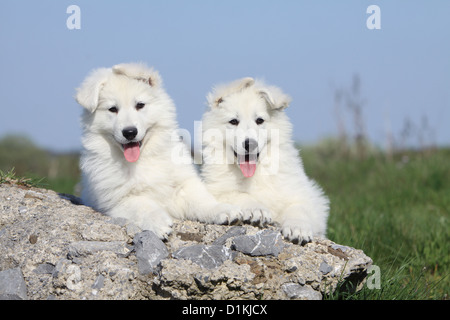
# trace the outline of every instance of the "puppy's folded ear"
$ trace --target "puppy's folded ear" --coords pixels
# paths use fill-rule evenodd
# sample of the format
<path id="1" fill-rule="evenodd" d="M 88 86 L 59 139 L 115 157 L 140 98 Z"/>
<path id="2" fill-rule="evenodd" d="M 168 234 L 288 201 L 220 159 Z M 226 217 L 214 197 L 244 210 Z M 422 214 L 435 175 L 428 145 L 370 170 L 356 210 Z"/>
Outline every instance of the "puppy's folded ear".
<path id="1" fill-rule="evenodd" d="M 142 63 L 124 63 L 113 66 L 112 70 L 116 74 L 123 75 L 146 83 L 152 87 L 158 87 L 162 86 L 162 80 L 158 72 L 148 67 Z"/>
<path id="2" fill-rule="evenodd" d="M 259 90 L 260 95 L 266 100 L 266 102 L 271 109 L 278 110 L 282 110 L 288 107 L 291 101 L 291 97 L 281 91 L 282 90 L 277 87 L 273 86 L 267 86 L 269 87 L 264 87 Z"/>
<path id="3" fill-rule="evenodd" d="M 88 110 L 93 113 L 96 109 L 98 105 L 99 96 L 100 90 L 111 74 L 111 69 L 104 68 L 100 68 L 95 70 L 88 75 L 79 88 L 77 88 L 77 92 L 75 98 L 78 103 L 82 106 Z"/>
<path id="4" fill-rule="evenodd" d="M 234 82 L 233 81 L 232 88 L 233 86 L 235 91 L 239 91 L 243 89 L 247 88 L 251 86 L 255 83 L 255 80 L 253 78 L 249 77 L 245 77 Z"/>

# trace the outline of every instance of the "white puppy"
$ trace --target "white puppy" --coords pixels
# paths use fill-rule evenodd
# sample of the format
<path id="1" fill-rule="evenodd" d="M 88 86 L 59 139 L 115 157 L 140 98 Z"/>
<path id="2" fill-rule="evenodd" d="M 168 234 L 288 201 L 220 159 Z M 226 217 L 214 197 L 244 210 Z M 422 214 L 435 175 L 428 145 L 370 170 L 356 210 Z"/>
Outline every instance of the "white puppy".
<path id="1" fill-rule="evenodd" d="M 255 81 L 251 78 L 244 78 L 229 84 L 216 87 L 208 96 L 208 108 L 203 117 L 202 127 L 203 135 L 203 153 L 202 176 L 209 190 L 218 200 L 235 204 L 242 207 L 244 220 L 268 222 L 272 219 L 281 225 L 281 232 L 288 239 L 294 242 L 309 242 L 313 236 L 325 237 L 329 206 L 329 202 L 319 187 L 305 175 L 299 152 L 292 140 L 292 126 L 284 111 L 291 99 L 278 88 L 266 85 L 260 81 Z"/>
<path id="2" fill-rule="evenodd" d="M 172 218 L 197 220 L 209 223 L 228 223 L 241 218 L 240 210 L 236 206 L 219 203 L 206 189 L 193 167 L 189 151 L 179 137 L 174 104 L 163 88 L 161 79 L 158 73 L 142 64 L 121 64 L 113 67 L 94 70 L 85 80 L 77 91 L 76 100 L 85 108 L 82 118 L 83 137 L 82 142 L 84 148 L 81 158 L 80 165 L 82 172 L 82 198 L 84 203 L 99 211 L 114 217 L 123 217 L 129 219 L 142 228 L 154 231 L 159 237 L 164 238 L 171 232 Z"/>

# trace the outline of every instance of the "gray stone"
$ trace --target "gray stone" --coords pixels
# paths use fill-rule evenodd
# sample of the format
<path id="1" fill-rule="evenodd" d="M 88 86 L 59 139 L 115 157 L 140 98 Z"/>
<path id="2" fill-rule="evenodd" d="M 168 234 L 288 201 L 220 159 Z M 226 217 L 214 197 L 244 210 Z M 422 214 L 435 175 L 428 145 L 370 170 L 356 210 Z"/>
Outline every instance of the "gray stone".
<path id="1" fill-rule="evenodd" d="M 191 245 L 193 246 L 184 247 L 178 250 L 171 255 L 177 259 L 185 259 L 190 260 L 200 266 L 204 268 L 211 269 L 221 266 L 226 260 L 230 260 L 233 258 L 232 253 L 230 249 L 224 246 L 218 245 Z"/>
<path id="2" fill-rule="evenodd" d="M 249 235 L 239 236 L 234 238 L 232 244 L 232 249 L 236 250 L 248 255 L 255 256 L 265 256 L 270 255 L 276 257 L 282 251 L 285 246 L 280 232 L 271 230 L 263 230 L 258 232 L 254 235 Z"/>
<path id="3" fill-rule="evenodd" d="M 212 243 L 215 245 L 225 245 L 226 241 L 231 238 L 238 236 L 243 235 L 246 233 L 246 228 L 245 228 L 241 226 L 233 226 L 235 227 L 231 227 L 225 234 L 218 238 Z"/>
<path id="4" fill-rule="evenodd" d="M 69 245 L 68 257 L 72 259 L 78 257 L 82 257 L 95 254 L 101 251 L 110 251 L 115 253 L 118 255 L 125 256 L 129 254 L 131 250 L 127 248 L 125 242 L 117 241 L 108 242 L 94 241 L 77 241 L 79 242 L 74 242 Z"/>
<path id="5" fill-rule="evenodd" d="M 152 231 L 146 230 L 137 234 L 136 234 L 133 241 L 137 259 L 138 259 L 138 268 L 140 274 L 145 274 L 154 273 L 161 260 L 168 257 L 169 253 L 167 249 L 165 244 Z"/>
<path id="6" fill-rule="evenodd" d="M 336 244 L 334 244 L 330 246 L 331 248 L 335 250 L 339 250 L 344 253 L 349 250 L 351 250 L 351 248 L 350 247 Z"/>
<path id="7" fill-rule="evenodd" d="M 39 274 L 52 274 L 54 270 L 55 266 L 49 263 L 42 263 L 44 264 L 39 264 L 37 268 L 32 271 L 36 273 Z"/>
<path id="8" fill-rule="evenodd" d="M 333 270 L 333 267 L 329 265 L 324 261 L 320 264 L 319 269 L 319 271 L 323 273 L 322 274 L 326 275 L 327 274 Z"/>
<path id="9" fill-rule="evenodd" d="M 59 277 L 60 274 L 64 273 L 68 266 L 72 264 L 72 263 L 70 260 L 63 258 L 59 260 L 58 260 L 52 272 L 52 277 L 55 278 Z"/>
<path id="10" fill-rule="evenodd" d="M 20 214 L 26 213 L 28 211 L 27 207 L 23 206 L 20 206 L 18 210 Z"/>
<path id="11" fill-rule="evenodd" d="M 26 285 L 22 272 L 20 268 L 11 269 L 0 271 L 0 300 L 28 300 Z"/>
<path id="12" fill-rule="evenodd" d="M 100 289 L 104 287 L 104 285 L 105 275 L 104 277 L 101 273 L 96 279 L 94 282 L 94 284 L 92 286 L 93 289 Z"/>
<path id="13" fill-rule="evenodd" d="M 296 283 L 284 283 L 281 288 L 289 299 L 315 300 L 321 300 L 323 295 L 319 292 L 313 289 L 309 286 L 306 286 L 300 285 Z"/>

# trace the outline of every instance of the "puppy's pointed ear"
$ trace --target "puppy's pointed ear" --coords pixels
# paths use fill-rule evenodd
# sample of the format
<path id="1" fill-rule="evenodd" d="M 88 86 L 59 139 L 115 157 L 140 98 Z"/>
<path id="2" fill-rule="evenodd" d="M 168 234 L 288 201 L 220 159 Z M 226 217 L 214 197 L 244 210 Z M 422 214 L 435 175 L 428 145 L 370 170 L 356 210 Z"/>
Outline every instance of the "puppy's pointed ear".
<path id="1" fill-rule="evenodd" d="M 270 108 L 274 110 L 282 110 L 288 107 L 291 101 L 291 97 L 281 91 L 282 90 L 277 87 L 273 86 L 268 86 L 270 87 L 264 87 L 259 90 L 259 94 L 263 97 Z"/>
<path id="2" fill-rule="evenodd" d="M 218 107 L 223 101 L 225 97 L 229 95 L 240 91 L 253 85 L 254 85 L 255 81 L 252 77 L 247 77 L 234 81 L 227 85 L 223 85 L 215 88 L 214 92 L 209 94 L 207 100 L 208 98 L 208 104 L 212 107 Z"/>
<path id="3" fill-rule="evenodd" d="M 116 74 L 123 75 L 146 83 L 152 87 L 158 87 L 162 86 L 162 80 L 158 72 L 142 63 L 123 63 L 125 64 L 120 64 L 113 66 L 113 72 Z"/>
<path id="4" fill-rule="evenodd" d="M 101 89 L 111 74 L 111 70 L 106 68 L 97 69 L 90 73 L 77 90 L 75 98 L 78 103 L 82 106 L 88 110 L 93 113 L 96 109 L 98 105 L 99 95 Z"/>

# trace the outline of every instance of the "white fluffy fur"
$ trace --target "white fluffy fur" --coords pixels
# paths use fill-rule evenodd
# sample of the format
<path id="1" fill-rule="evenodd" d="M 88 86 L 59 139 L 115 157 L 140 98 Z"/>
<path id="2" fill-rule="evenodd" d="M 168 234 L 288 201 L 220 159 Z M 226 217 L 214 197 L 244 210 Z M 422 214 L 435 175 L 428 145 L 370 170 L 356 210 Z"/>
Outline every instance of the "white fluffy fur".
<path id="1" fill-rule="evenodd" d="M 82 118 L 83 137 L 82 142 L 84 149 L 82 153 L 80 165 L 82 172 L 82 198 L 85 204 L 114 217 L 123 217 L 129 219 L 142 228 L 154 231 L 159 237 L 164 238 L 171 232 L 172 218 L 188 218 L 210 223 L 225 223 L 241 218 L 239 207 L 220 203 L 206 190 L 191 163 L 189 152 L 177 136 L 177 125 L 174 104 L 162 87 L 162 81 L 158 73 L 142 64 L 122 64 L 113 67 L 94 70 L 85 80 L 77 91 L 76 100 L 85 108 Z M 122 134 L 122 130 L 132 125 L 138 129 L 136 140 L 142 141 L 141 152 L 138 162 L 126 162 L 122 147 L 127 141 Z M 145 103 L 145 107 L 139 110 L 135 108 L 138 102 Z M 114 106 L 118 109 L 117 113 L 108 110 Z M 172 161 L 175 153 L 178 157 L 177 161 Z"/>
<path id="2" fill-rule="evenodd" d="M 295 242 L 306 242 L 311 240 L 313 236 L 325 237 L 329 206 L 329 202 L 318 185 L 306 176 L 299 153 L 292 140 L 292 126 L 284 110 L 290 104 L 290 98 L 277 87 L 269 86 L 260 81 L 256 81 L 251 78 L 245 78 L 215 88 L 208 96 L 208 108 L 203 117 L 203 142 L 204 162 L 202 166 L 202 176 L 209 190 L 218 200 L 235 204 L 242 207 L 245 220 L 260 220 L 267 223 L 273 220 L 281 225 L 281 232 L 288 239 Z M 239 154 L 243 152 L 242 143 L 247 137 L 257 140 L 259 156 L 254 176 L 246 178 L 237 165 L 234 151 Z M 235 125 L 228 123 L 232 119 L 239 119 L 239 124 Z M 255 120 L 261 117 L 265 121 L 258 125 Z"/>

